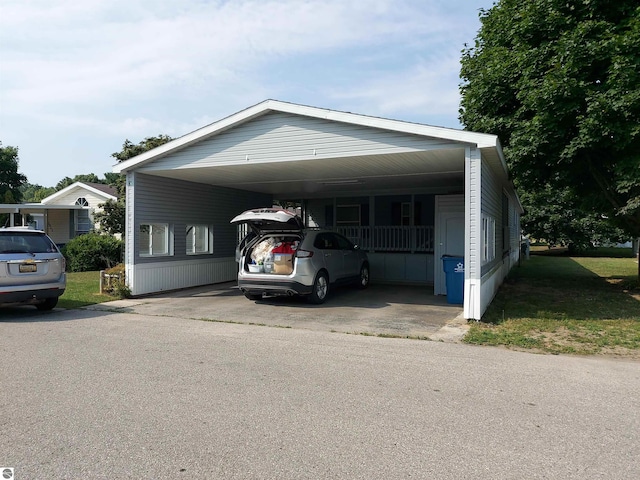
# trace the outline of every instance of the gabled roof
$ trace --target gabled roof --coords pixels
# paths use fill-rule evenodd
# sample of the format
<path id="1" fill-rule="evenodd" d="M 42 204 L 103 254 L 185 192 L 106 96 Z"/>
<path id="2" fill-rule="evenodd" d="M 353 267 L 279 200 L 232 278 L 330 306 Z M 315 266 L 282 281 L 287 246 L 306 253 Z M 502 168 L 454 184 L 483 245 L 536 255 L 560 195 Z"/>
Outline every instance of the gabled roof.
<path id="1" fill-rule="evenodd" d="M 113 172 L 120 173 L 132 170 L 147 164 L 170 153 L 235 127 L 270 112 L 281 112 L 345 123 L 376 128 L 457 142 L 480 148 L 492 148 L 497 150 L 506 171 L 506 166 L 497 136 L 493 135 L 395 120 L 369 116 L 314 107 L 273 100 L 267 100 L 197 130 L 118 164 L 114 165 Z"/>
<path id="2" fill-rule="evenodd" d="M 75 189 L 82 189 L 104 198 L 105 200 L 117 200 L 117 191 L 115 187 L 108 185 L 86 182 L 76 182 L 68 186 L 41 200 L 41 204 L 46 204 L 66 194 Z"/>

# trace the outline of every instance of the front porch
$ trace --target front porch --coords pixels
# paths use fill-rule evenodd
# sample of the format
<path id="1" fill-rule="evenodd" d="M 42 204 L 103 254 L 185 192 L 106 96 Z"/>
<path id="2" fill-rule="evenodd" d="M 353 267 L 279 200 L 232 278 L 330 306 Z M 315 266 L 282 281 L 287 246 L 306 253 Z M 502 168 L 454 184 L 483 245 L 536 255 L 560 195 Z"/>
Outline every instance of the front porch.
<path id="1" fill-rule="evenodd" d="M 373 282 L 413 285 L 434 285 L 435 207 L 436 194 L 424 192 L 408 195 L 371 195 L 364 197 L 337 197 L 325 199 L 308 199 L 300 202 L 303 218 L 307 226 L 331 229 L 343 235 L 368 253 L 371 267 L 371 277 Z"/>

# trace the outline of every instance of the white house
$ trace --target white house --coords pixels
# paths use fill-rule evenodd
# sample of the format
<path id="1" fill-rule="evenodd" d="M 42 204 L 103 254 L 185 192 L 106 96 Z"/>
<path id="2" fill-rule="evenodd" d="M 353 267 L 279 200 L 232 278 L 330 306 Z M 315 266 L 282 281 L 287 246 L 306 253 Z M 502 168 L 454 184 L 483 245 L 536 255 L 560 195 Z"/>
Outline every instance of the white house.
<path id="1" fill-rule="evenodd" d="M 447 293 L 441 258 L 447 254 L 464 257 L 464 316 L 470 319 L 480 319 L 508 271 L 519 259 L 520 216 L 522 208 L 509 176 L 501 147 L 496 136 L 268 100 L 114 166 L 114 172 L 126 174 L 127 217 L 125 261 L 128 285 L 134 295 L 233 280 L 237 277 L 234 253 L 238 234 L 230 219 L 246 209 L 271 205 L 274 200 L 297 201 L 307 222 L 339 230 L 369 252 L 373 282 L 425 285 L 425 295 Z M 208 241 L 206 248 L 190 249 L 188 233 L 195 230 Z"/>
<path id="2" fill-rule="evenodd" d="M 76 182 L 43 199 L 40 203 L 8 204 L 0 205 L 0 213 L 14 213 L 9 217 L 12 226 L 17 223 L 26 225 L 28 216 L 31 217 L 34 227 L 40 230 L 44 230 L 57 244 L 62 245 L 79 235 L 86 233 L 97 228 L 94 218 L 94 214 L 102 209 L 98 206 L 108 200 L 117 201 L 117 193 L 115 188 L 108 185 L 85 182 Z M 20 221 L 16 223 L 16 216 L 20 217 Z"/>

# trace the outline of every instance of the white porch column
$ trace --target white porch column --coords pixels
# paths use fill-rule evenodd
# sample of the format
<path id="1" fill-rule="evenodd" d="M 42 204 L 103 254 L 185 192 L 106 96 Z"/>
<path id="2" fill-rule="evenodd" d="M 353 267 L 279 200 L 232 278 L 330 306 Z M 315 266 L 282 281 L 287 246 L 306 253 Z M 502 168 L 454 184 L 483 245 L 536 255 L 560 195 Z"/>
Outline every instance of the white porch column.
<path id="1" fill-rule="evenodd" d="M 481 320 L 481 302 L 482 224 L 482 188 L 481 175 L 482 163 L 480 150 L 476 147 L 466 147 L 465 152 L 465 265 L 464 298 L 463 312 L 466 319 Z"/>
<path id="2" fill-rule="evenodd" d="M 375 223 L 375 196 L 371 195 L 369 198 L 369 221 L 368 244 L 368 251 L 373 252 Z"/>
<path id="3" fill-rule="evenodd" d="M 135 200 L 135 172 L 126 172 L 126 192 L 125 215 L 125 230 L 124 234 L 125 248 L 124 258 L 125 270 L 125 281 L 132 294 L 136 295 L 135 278 L 135 247 L 137 239 L 135 228 L 134 204 Z"/>

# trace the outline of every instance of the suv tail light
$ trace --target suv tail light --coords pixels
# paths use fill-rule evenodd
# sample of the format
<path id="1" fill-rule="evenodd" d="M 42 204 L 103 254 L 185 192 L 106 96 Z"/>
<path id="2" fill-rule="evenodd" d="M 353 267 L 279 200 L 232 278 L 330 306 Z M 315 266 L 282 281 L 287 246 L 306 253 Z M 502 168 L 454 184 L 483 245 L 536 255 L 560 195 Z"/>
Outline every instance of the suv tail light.
<path id="1" fill-rule="evenodd" d="M 313 251 L 310 251 L 298 249 L 296 252 L 296 257 L 299 258 L 309 258 L 313 256 Z"/>

